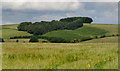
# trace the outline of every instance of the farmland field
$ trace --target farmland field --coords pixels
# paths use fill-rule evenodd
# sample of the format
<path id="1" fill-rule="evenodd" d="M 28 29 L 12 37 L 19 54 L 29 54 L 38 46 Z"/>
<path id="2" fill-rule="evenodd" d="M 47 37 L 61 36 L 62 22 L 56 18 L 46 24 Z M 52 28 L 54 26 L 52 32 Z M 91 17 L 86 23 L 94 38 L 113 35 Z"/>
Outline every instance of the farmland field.
<path id="1" fill-rule="evenodd" d="M 19 25 L 14 24 L 16 25 L 3 25 L 2 28 L 2 37 L 6 39 L 8 39 L 13 36 L 29 36 L 32 35 L 26 32 L 21 31 L 17 31 L 17 26 Z"/>
<path id="2" fill-rule="evenodd" d="M 2 66 L 3 64 L 3 69 L 117 69 L 118 67 L 118 44 L 116 43 L 81 43 L 70 43 L 72 44 L 66 43 L 31 43 L 3 43 L 3 59 Z"/>
<path id="3" fill-rule="evenodd" d="M 15 36 L 19 36 L 32 35 L 28 33 L 21 31 L 17 31 L 16 27 L 18 26 L 16 25 L 4 25 L 2 28 L 2 35 L 6 42 L 2 43 L 2 52 L 3 56 L 2 60 L 2 68 L 5 69 L 118 69 L 118 36 L 101 38 L 91 40 L 78 43 L 39 43 L 41 42 L 33 43 L 28 43 L 29 39 L 18 39 L 19 41 L 20 42 L 16 43 L 16 39 L 8 39 L 11 37 Z M 89 36 L 105 34 L 108 35 L 118 34 L 118 25 L 114 25 L 108 24 L 109 25 L 103 24 L 84 24 L 86 25 L 82 28 L 79 28 L 75 30 L 62 30 L 50 32 L 43 35 L 43 36 L 56 37 L 61 37 L 69 39 L 80 38 L 80 36 Z M 46 40 L 44 39 L 38 39 L 41 41 Z M 25 43 L 22 42 L 25 41 Z"/>
<path id="4" fill-rule="evenodd" d="M 85 37 L 90 37 L 99 36 L 104 34 L 107 35 L 118 34 L 118 25 L 103 24 L 86 24 L 81 28 L 79 28 L 75 30 L 61 30 L 57 31 L 49 32 L 43 35 L 43 36 L 52 37 L 58 37 L 63 38 L 67 40 L 71 40 L 76 38 L 77 39 L 81 39 Z"/>

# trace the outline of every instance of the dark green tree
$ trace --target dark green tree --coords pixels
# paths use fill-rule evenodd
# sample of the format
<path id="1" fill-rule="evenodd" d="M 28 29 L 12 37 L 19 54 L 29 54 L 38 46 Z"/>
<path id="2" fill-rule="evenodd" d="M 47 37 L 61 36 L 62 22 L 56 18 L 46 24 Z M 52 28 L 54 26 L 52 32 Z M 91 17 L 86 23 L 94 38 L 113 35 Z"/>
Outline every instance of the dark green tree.
<path id="1" fill-rule="evenodd" d="M 93 22 L 92 18 L 86 17 L 82 17 L 84 23 L 89 23 Z"/>
<path id="2" fill-rule="evenodd" d="M 29 42 L 39 42 L 37 35 L 34 35 L 30 38 Z"/>
<path id="3" fill-rule="evenodd" d="M 28 27 L 28 25 L 31 25 L 33 23 L 29 22 L 23 22 L 19 24 L 17 28 L 18 28 L 19 31 L 27 31 Z"/>
<path id="4" fill-rule="evenodd" d="M 19 42 L 19 40 L 16 40 L 16 42 Z"/>

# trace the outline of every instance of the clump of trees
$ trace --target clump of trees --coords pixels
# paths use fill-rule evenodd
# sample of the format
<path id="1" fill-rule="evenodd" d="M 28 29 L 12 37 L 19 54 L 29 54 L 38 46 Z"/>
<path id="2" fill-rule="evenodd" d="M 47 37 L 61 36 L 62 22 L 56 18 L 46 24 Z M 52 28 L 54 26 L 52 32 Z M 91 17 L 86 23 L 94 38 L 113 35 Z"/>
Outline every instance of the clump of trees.
<path id="1" fill-rule="evenodd" d="M 24 22 L 20 23 L 18 27 L 17 27 L 19 31 L 25 31 L 32 34 L 37 35 L 41 35 L 51 31 L 60 30 L 64 30 L 65 29 L 69 30 L 73 30 L 83 26 L 83 23 L 89 23 L 93 22 L 92 18 L 86 17 L 67 17 L 69 18 L 60 19 L 59 21 L 53 20 L 49 22 L 45 21 L 37 22 L 33 23 L 31 22 Z"/>
<path id="2" fill-rule="evenodd" d="M 28 27 L 28 26 L 32 24 L 32 22 L 24 22 L 20 23 L 18 27 L 17 27 L 19 31 L 27 31 Z"/>
<path id="3" fill-rule="evenodd" d="M 71 22 L 72 22 L 79 19 L 83 20 L 83 23 L 89 23 L 93 22 L 92 18 L 88 17 L 70 17 L 66 18 L 60 19 L 60 21 L 64 22 L 68 22 L 66 23 Z"/>

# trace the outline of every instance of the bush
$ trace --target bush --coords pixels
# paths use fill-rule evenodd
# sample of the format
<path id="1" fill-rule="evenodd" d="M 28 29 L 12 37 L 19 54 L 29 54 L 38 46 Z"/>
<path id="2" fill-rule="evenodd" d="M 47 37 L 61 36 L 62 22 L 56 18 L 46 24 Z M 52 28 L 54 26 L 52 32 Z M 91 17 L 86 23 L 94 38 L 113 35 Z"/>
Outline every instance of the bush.
<path id="1" fill-rule="evenodd" d="M 68 43 L 71 42 L 62 38 L 56 37 L 46 37 L 44 38 L 53 43 Z"/>
<path id="2" fill-rule="evenodd" d="M 38 37 L 34 35 L 30 38 L 29 42 L 39 42 Z"/>
<path id="3" fill-rule="evenodd" d="M 30 38 L 32 36 L 13 36 L 15 37 L 10 37 L 10 39 L 19 39 L 26 38 Z"/>
<path id="4" fill-rule="evenodd" d="M 116 34 L 116 36 L 120 36 L 120 34 Z"/>
<path id="5" fill-rule="evenodd" d="M 111 36 L 116 36 L 114 34 Z"/>
<path id="6" fill-rule="evenodd" d="M 111 37 L 111 35 L 106 36 L 109 37 Z"/>
<path id="7" fill-rule="evenodd" d="M 19 40 L 16 40 L 16 42 L 19 42 Z"/>
<path id="8" fill-rule="evenodd" d="M 81 39 L 81 42 L 84 41 L 92 40 L 94 38 L 88 37 Z"/>
<path id="9" fill-rule="evenodd" d="M 2 38 L 0 38 L 0 42 L 4 42 L 4 39 Z"/>
<path id="10" fill-rule="evenodd" d="M 76 43 L 80 42 L 80 41 L 76 39 L 77 40 L 73 40 L 72 43 Z"/>
<path id="11" fill-rule="evenodd" d="M 103 38 L 107 36 L 103 35 L 99 38 Z"/>
<path id="12" fill-rule="evenodd" d="M 98 36 L 95 36 L 95 39 L 98 39 Z"/>

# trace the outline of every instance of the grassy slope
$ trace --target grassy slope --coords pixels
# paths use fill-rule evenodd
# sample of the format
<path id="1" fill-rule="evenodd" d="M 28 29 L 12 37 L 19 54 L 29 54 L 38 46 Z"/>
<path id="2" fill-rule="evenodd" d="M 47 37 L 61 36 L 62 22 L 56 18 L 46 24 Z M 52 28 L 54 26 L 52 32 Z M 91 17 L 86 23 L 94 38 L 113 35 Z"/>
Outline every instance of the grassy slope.
<path id="1" fill-rule="evenodd" d="M 105 24 L 86 24 L 81 28 L 79 28 L 75 30 L 65 30 L 53 31 L 45 34 L 42 36 L 55 37 L 59 37 L 70 40 L 77 38 L 75 39 L 80 39 L 84 37 L 90 37 L 88 36 L 94 37 L 96 35 L 101 35 L 105 34 L 108 35 L 117 34 L 118 32 L 117 28 L 118 30 L 118 25 L 113 25 L 107 24 L 109 25 Z"/>
<path id="2" fill-rule="evenodd" d="M 106 34 L 117 34 L 118 32 L 117 28 L 118 30 L 118 25 L 114 25 L 108 24 L 109 25 L 101 24 L 92 24 L 88 25 L 90 24 L 86 25 L 85 23 L 84 27 L 76 29 L 77 30 L 62 30 L 50 32 L 42 36 L 57 37 L 62 37 L 63 38 L 64 36 L 65 40 L 67 38 L 68 39 L 72 39 L 76 38 L 81 39 L 81 37 L 91 36 L 94 35 L 98 35 L 105 34 L 105 32 L 108 32 Z M 19 25 L 15 24 L 12 24 L 14 25 L 3 25 L 2 28 L 3 26 L 2 33 L 3 38 L 7 38 L 7 39 L 14 36 L 21 36 L 32 35 L 26 32 L 21 31 L 17 31 L 17 26 Z M 95 28 L 90 28 L 93 27 Z"/>
<path id="3" fill-rule="evenodd" d="M 118 25 L 108 24 L 91 24 L 93 25 L 88 25 L 90 26 L 100 28 L 105 30 L 109 32 L 105 34 L 118 34 Z"/>
<path id="4" fill-rule="evenodd" d="M 2 28 L 2 37 L 5 39 L 9 39 L 10 37 L 17 36 L 27 36 L 32 35 L 28 33 L 23 31 L 17 31 L 17 26 L 19 25 L 15 24 L 13 25 L 3 25 Z"/>
<path id="5" fill-rule="evenodd" d="M 118 43 L 118 37 L 117 36 L 115 37 L 109 37 L 97 39 L 95 39 L 83 42 L 84 43 Z"/>
<path id="6" fill-rule="evenodd" d="M 5 28 L 13 29 L 17 29 L 18 24 L 13 24 L 9 25 L 2 25 L 3 30 Z"/>

